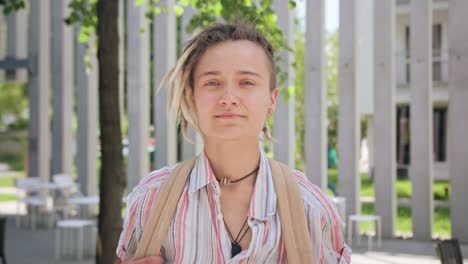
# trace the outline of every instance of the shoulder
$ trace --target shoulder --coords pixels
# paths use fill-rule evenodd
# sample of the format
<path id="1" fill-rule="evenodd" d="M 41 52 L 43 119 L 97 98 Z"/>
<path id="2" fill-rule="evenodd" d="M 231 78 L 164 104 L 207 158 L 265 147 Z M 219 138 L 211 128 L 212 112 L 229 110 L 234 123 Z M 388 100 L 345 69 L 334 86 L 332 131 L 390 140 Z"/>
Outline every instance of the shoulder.
<path id="1" fill-rule="evenodd" d="M 131 192 L 128 194 L 127 201 L 128 205 L 131 205 L 137 203 L 143 199 L 149 192 L 156 193 L 164 182 L 166 181 L 170 173 L 174 170 L 177 165 L 167 166 L 157 170 L 151 172 L 139 182 L 139 184 L 133 188 Z"/>
<path id="2" fill-rule="evenodd" d="M 320 213 L 323 218 L 330 224 L 334 225 L 340 223 L 340 220 L 334 204 L 330 197 L 319 187 L 309 181 L 303 172 L 296 170 L 292 170 L 292 173 L 296 178 L 303 201 L 304 202 L 305 210 L 312 210 Z"/>

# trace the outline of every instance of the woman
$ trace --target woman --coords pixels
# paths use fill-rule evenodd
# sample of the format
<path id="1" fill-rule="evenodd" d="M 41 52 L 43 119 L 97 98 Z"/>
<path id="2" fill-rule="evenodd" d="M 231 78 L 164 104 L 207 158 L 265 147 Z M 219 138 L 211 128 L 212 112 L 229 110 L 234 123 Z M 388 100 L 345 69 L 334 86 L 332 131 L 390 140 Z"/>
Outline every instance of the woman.
<path id="1" fill-rule="evenodd" d="M 162 247 L 162 257 L 139 259 L 132 259 L 159 188 L 175 166 L 166 167 L 151 173 L 133 190 L 128 199 L 128 212 L 117 250 L 118 257 L 126 263 L 162 263 L 163 259 L 170 263 L 286 263 L 286 253 L 281 234 L 276 198 L 269 161 L 260 146 L 260 132 L 270 138 L 266 119 L 273 114 L 278 97 L 272 46 L 261 34 L 244 25 L 215 25 L 199 34 L 190 42 L 174 68 L 166 77 L 163 85 L 169 89 L 169 100 L 176 111 L 185 136 L 188 123 L 197 129 L 204 139 L 204 150 L 197 158 L 178 203 L 174 218 Z M 350 263 L 350 249 L 344 244 L 339 217 L 332 203 L 319 188 L 311 184 L 301 172 L 294 170 L 305 211 L 310 237 L 314 246 L 312 250 L 316 263 Z"/>

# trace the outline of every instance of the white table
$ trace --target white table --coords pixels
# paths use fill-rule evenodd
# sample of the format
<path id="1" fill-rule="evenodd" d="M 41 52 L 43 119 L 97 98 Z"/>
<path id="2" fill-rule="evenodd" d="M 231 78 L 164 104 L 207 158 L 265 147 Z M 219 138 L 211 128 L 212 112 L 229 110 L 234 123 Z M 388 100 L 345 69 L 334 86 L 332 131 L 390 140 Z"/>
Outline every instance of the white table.
<path id="1" fill-rule="evenodd" d="M 65 201 L 69 204 L 80 205 L 98 205 L 100 201 L 100 200 L 99 196 L 85 196 L 81 197 L 77 197 L 69 198 Z"/>
<path id="2" fill-rule="evenodd" d="M 348 241 L 350 248 L 352 245 L 352 222 L 360 223 L 361 222 L 375 222 L 375 232 L 378 239 L 378 247 L 381 247 L 381 220 L 380 216 L 376 215 L 364 215 L 357 214 L 353 215 L 350 215 L 348 219 Z M 372 247 L 372 238 L 369 233 L 368 238 L 368 249 L 370 250 Z"/>
<path id="3" fill-rule="evenodd" d="M 80 197 L 67 198 L 66 203 L 68 205 L 75 205 L 79 207 L 83 207 L 83 206 L 87 208 L 90 206 L 94 206 L 99 205 L 100 200 L 99 196 L 84 196 Z M 86 217 L 89 215 L 87 213 L 83 215 Z M 85 211 L 88 212 L 88 210 Z"/>

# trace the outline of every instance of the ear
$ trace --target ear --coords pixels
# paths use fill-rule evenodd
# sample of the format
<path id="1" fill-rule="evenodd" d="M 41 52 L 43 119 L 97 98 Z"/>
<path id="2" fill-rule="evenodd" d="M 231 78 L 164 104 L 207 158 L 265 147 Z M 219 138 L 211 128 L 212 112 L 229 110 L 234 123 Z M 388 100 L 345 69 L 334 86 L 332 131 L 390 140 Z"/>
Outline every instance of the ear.
<path id="1" fill-rule="evenodd" d="M 269 109 L 268 114 L 271 115 L 273 114 L 276 106 L 278 93 L 278 88 L 276 88 L 270 92 L 270 96 Z"/>

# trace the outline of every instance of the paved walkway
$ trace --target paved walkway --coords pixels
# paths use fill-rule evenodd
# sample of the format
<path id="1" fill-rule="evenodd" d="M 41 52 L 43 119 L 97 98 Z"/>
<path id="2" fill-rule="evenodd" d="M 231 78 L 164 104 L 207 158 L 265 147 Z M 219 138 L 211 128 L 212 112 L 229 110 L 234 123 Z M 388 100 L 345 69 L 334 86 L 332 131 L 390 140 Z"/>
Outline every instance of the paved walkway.
<path id="1" fill-rule="evenodd" d="M 79 264 L 77 263 L 89 264 L 94 263 L 93 257 L 88 254 L 82 262 L 68 258 L 69 259 L 54 260 L 54 253 L 55 237 L 53 229 L 41 229 L 34 231 L 23 228 L 17 228 L 13 216 L 9 215 L 8 219 L 6 233 L 6 254 L 8 263 L 13 264 L 27 264 L 31 263 L 38 264 Z M 383 240 L 382 247 L 371 251 L 367 251 L 367 240 L 363 239 L 360 246 L 353 244 L 353 248 L 352 263 L 363 264 L 406 264 L 410 263 L 425 264 L 440 263 L 435 254 L 435 242 L 417 242 L 409 240 Z M 465 255 L 465 263 L 468 263 L 468 243 L 462 246 L 463 257 Z M 85 242 L 87 239 L 85 234 Z"/>

